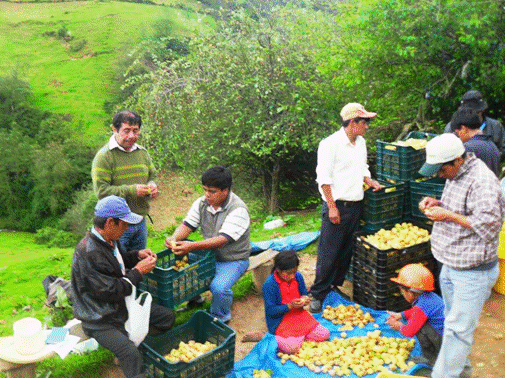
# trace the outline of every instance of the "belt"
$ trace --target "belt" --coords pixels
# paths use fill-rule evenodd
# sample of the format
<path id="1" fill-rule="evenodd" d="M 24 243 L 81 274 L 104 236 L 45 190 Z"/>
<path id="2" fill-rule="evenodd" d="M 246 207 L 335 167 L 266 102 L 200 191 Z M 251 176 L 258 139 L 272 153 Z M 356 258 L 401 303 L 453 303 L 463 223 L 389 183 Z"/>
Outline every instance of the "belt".
<path id="1" fill-rule="evenodd" d="M 354 207 L 361 206 L 363 201 L 352 201 L 336 200 L 335 203 L 337 206 L 348 207 Z"/>

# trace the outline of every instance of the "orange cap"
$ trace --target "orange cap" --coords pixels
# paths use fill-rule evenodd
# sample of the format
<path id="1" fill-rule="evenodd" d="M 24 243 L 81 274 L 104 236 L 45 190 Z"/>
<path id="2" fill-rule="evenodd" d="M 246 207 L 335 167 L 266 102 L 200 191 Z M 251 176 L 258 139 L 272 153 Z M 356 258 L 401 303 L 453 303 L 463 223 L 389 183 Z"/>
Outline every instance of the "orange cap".
<path id="1" fill-rule="evenodd" d="M 430 270 L 421 264 L 408 264 L 400 269 L 398 277 L 394 278 L 390 278 L 390 280 L 400 285 L 414 289 L 425 291 L 431 291 L 435 290 L 434 283 L 434 279 L 433 275 Z"/>

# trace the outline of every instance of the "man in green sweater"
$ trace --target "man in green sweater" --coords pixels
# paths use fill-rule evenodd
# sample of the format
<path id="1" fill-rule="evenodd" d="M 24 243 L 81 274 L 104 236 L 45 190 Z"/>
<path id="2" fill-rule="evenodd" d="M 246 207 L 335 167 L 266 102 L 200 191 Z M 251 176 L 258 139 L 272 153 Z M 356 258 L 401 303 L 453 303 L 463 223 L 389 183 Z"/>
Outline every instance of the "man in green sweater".
<path id="1" fill-rule="evenodd" d="M 147 226 L 146 217 L 149 212 L 149 199 L 158 196 L 158 187 L 154 181 L 155 175 L 155 170 L 150 156 L 146 149 L 136 143 L 139 137 L 142 121 L 139 115 L 131 111 L 123 110 L 115 114 L 112 121 L 112 128 L 113 134 L 107 144 L 100 149 L 95 156 L 92 165 L 92 178 L 95 195 L 100 199 L 110 195 L 115 195 L 125 199 L 131 211 L 144 216 L 143 220 L 138 224 L 129 226 L 126 231 L 120 239 L 120 243 L 125 251 L 146 249 L 147 241 Z"/>

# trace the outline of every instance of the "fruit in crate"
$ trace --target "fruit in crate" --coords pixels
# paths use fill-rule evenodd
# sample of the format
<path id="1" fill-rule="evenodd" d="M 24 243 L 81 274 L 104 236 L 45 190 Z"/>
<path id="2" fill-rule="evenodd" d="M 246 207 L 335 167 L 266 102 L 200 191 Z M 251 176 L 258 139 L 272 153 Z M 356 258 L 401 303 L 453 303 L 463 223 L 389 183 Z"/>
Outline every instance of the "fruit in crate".
<path id="1" fill-rule="evenodd" d="M 366 324 L 374 322 L 375 320 L 370 313 L 364 312 L 359 304 L 349 305 L 346 306 L 342 304 L 338 305 L 340 306 L 334 307 L 328 306 L 323 310 L 322 317 L 328 320 L 332 321 L 333 324 L 343 324 L 344 326 L 338 329 L 341 331 L 352 330 L 354 326 L 359 326 L 357 327 L 363 328 Z"/>
<path id="2" fill-rule="evenodd" d="M 186 255 L 181 259 L 177 259 L 172 267 L 174 270 L 178 271 L 190 265 L 189 264 L 189 263 L 187 255 Z"/>
<path id="3" fill-rule="evenodd" d="M 396 249 L 401 249 L 425 242 L 430 239 L 429 231 L 408 222 L 404 222 L 402 223 L 398 223 L 390 230 L 381 229 L 375 233 L 367 236 L 362 236 L 362 239 L 381 250 L 385 250 L 393 248 Z"/>
<path id="4" fill-rule="evenodd" d="M 330 341 L 319 342 L 311 341 L 304 341 L 301 348 L 294 354 L 285 354 L 280 351 L 277 355 L 283 364 L 289 360 L 301 367 L 305 366 L 310 370 L 316 373 L 324 373 L 333 376 L 346 376 L 352 373 L 360 377 L 378 372 L 383 372 L 400 370 L 404 372 L 414 365 L 414 362 L 407 362 L 411 351 L 415 344 L 415 340 L 411 339 L 383 337 L 380 330 L 376 330 L 364 336 L 345 338 L 335 338 Z"/>
<path id="5" fill-rule="evenodd" d="M 423 149 L 426 147 L 427 141 L 426 139 L 422 139 L 410 138 L 404 141 L 398 141 L 391 143 L 398 146 L 408 147 L 406 146 L 411 147 L 415 149 L 416 150 Z"/>
<path id="6" fill-rule="evenodd" d="M 208 341 L 202 344 L 193 340 L 191 340 L 186 343 L 182 341 L 179 343 L 179 347 L 171 350 L 168 354 L 164 356 L 167 361 L 172 363 L 185 362 L 189 362 L 194 359 L 199 357 L 208 352 L 216 348 L 217 345 Z"/>

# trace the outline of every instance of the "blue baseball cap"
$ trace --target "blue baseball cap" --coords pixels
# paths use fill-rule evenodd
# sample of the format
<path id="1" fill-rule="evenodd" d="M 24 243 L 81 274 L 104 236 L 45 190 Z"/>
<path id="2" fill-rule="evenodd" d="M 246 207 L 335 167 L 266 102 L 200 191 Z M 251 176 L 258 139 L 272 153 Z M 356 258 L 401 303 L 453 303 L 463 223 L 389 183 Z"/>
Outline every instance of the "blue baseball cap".
<path id="1" fill-rule="evenodd" d="M 123 221 L 130 224 L 136 224 L 140 223 L 144 219 L 141 215 L 131 212 L 131 211 L 124 198 L 112 195 L 103 198 L 96 203 L 95 210 L 95 216 L 107 218 L 111 217 L 114 218 L 118 218 Z"/>

